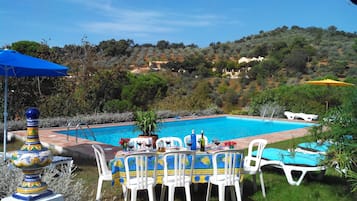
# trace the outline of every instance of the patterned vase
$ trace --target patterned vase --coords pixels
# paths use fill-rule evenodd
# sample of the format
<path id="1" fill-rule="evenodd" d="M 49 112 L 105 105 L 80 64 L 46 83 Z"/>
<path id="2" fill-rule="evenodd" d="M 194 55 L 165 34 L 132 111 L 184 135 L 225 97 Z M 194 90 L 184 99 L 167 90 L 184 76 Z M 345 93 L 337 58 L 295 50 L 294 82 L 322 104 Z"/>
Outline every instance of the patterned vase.
<path id="1" fill-rule="evenodd" d="M 24 176 L 23 180 L 21 184 L 17 189 L 17 193 L 14 194 L 13 197 L 18 198 L 24 195 L 28 197 L 33 197 L 40 196 L 46 194 L 46 196 L 52 193 L 51 191 L 47 190 L 47 184 L 41 181 L 40 175 L 43 168 L 51 163 L 52 159 L 52 155 L 51 151 L 41 145 L 38 134 L 38 129 L 39 117 L 40 113 L 38 109 L 34 108 L 30 108 L 26 111 L 27 127 L 27 138 L 25 143 L 19 151 L 15 152 L 12 156 L 12 163 L 19 168 L 23 170 Z"/>

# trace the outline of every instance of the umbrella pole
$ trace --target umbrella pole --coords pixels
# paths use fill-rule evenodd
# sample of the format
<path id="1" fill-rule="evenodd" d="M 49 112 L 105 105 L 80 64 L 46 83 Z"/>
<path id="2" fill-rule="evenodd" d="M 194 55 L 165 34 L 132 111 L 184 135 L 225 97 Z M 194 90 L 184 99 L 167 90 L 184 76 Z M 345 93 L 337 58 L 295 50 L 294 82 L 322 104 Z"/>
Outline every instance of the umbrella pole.
<path id="1" fill-rule="evenodd" d="M 8 81 L 7 70 L 5 70 L 5 76 L 4 93 L 4 114 L 3 112 L 4 118 L 4 131 L 3 150 L 3 156 L 5 162 L 6 160 L 6 152 L 7 136 L 7 119 L 8 115 L 7 110 L 7 103 L 8 87 Z"/>

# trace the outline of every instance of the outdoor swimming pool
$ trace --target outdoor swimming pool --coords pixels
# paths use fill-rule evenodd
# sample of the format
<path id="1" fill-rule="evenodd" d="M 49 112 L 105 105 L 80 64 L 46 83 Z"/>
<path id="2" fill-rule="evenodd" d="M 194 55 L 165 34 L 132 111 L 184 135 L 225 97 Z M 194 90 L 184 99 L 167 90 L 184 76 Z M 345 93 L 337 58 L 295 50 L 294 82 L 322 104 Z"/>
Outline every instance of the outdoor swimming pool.
<path id="1" fill-rule="evenodd" d="M 198 135 L 202 129 L 210 141 L 215 138 L 222 141 L 232 139 L 254 136 L 276 132 L 291 130 L 313 126 L 316 124 L 300 122 L 276 121 L 250 118 L 244 118 L 232 116 L 223 116 L 219 117 L 189 120 L 180 120 L 169 122 L 160 123 L 160 129 L 157 133 L 160 137 L 173 136 L 181 138 L 183 140 L 184 136 L 191 134 L 193 128 Z M 121 138 L 131 138 L 136 137 L 141 133 L 132 125 L 128 125 L 124 126 L 115 126 L 96 128 L 91 128 L 95 135 L 97 141 L 107 144 L 118 146 L 118 143 Z M 76 130 L 69 130 L 69 135 L 76 136 Z M 67 131 L 56 131 L 63 134 L 67 134 Z M 88 136 L 88 140 L 94 140 L 93 137 Z"/>

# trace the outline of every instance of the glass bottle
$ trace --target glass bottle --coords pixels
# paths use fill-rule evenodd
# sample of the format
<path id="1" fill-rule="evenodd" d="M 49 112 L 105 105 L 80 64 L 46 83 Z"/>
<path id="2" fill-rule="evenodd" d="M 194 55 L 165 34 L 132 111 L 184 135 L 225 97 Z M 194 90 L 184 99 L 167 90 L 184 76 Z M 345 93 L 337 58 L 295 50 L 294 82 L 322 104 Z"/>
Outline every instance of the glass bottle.
<path id="1" fill-rule="evenodd" d="M 196 135 L 194 131 L 194 130 L 193 128 L 191 135 L 191 141 L 192 145 L 191 146 L 191 150 L 196 150 L 197 145 L 195 144 L 197 143 L 196 140 Z"/>
<path id="2" fill-rule="evenodd" d="M 205 151 L 205 143 L 204 134 L 203 130 L 201 130 L 201 134 L 200 145 L 200 151 L 203 152 Z"/>

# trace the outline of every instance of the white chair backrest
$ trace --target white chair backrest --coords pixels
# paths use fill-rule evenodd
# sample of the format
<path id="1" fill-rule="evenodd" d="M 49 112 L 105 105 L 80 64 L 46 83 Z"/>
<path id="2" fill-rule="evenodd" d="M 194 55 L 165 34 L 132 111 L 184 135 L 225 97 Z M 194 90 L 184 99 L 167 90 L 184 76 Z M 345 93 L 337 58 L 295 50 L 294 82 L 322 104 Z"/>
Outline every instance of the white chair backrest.
<path id="1" fill-rule="evenodd" d="M 134 180 L 136 184 L 137 189 L 147 189 L 148 187 L 148 177 L 150 177 L 154 178 L 155 183 L 156 181 L 156 176 L 157 164 L 158 158 L 156 153 L 154 152 L 144 152 L 140 153 L 135 153 L 127 155 L 124 159 L 124 165 L 126 173 L 126 181 L 129 186 L 132 182 L 129 181 Z M 154 164 L 152 168 L 152 169 L 149 170 L 149 164 L 153 164 L 152 163 Z M 150 175 L 149 172 L 153 172 Z"/>
<path id="2" fill-rule="evenodd" d="M 196 147 L 199 148 L 200 148 L 200 144 L 201 134 L 196 134 Z M 186 135 L 184 138 L 184 142 L 186 147 L 187 145 L 187 143 L 190 139 L 191 141 L 191 135 Z M 207 135 L 206 137 L 204 134 L 205 145 L 208 145 L 209 142 L 208 141 Z"/>
<path id="3" fill-rule="evenodd" d="M 188 181 L 184 178 L 188 176 L 190 178 L 189 183 L 193 182 L 192 181 L 192 176 L 195 159 L 195 152 L 193 151 L 174 151 L 170 152 L 166 152 L 163 156 L 164 166 L 164 172 L 163 183 L 173 182 L 175 186 L 184 186 L 185 182 L 187 182 Z M 168 182 L 168 177 L 170 177 L 169 181 Z M 169 168 L 169 166 L 171 167 L 173 168 Z"/>
<path id="4" fill-rule="evenodd" d="M 267 143 L 267 140 L 263 139 L 255 139 L 251 141 L 248 148 L 248 155 L 245 157 L 244 162 L 244 167 L 246 168 L 248 167 L 254 170 L 254 171 L 258 171 L 258 170 L 260 167 L 260 165 L 262 154 Z M 252 153 L 255 150 L 253 150 L 256 146 L 256 156 L 253 156 Z"/>
<path id="5" fill-rule="evenodd" d="M 108 167 L 106 161 L 105 153 L 101 146 L 97 144 L 93 144 L 92 147 L 94 150 L 95 155 L 97 164 L 98 170 L 99 175 L 110 175 L 111 173 L 111 172 Z"/>
<path id="6" fill-rule="evenodd" d="M 181 139 L 177 137 L 161 137 L 163 138 L 159 138 L 156 142 L 156 148 L 161 147 L 183 147 L 183 143 Z M 170 144 L 168 144 L 165 142 L 170 142 Z"/>
<path id="7" fill-rule="evenodd" d="M 242 161 L 243 154 L 242 154 L 237 150 L 221 150 L 223 151 L 218 151 L 214 153 L 212 157 L 213 171 L 213 177 L 216 178 L 222 178 L 218 176 L 223 176 L 224 178 L 224 185 L 234 185 L 235 179 L 240 176 L 240 170 L 242 166 Z M 220 164 L 223 163 L 224 165 L 224 171 L 218 171 L 218 164 Z"/>
<path id="8" fill-rule="evenodd" d="M 139 138 L 130 138 L 129 143 L 130 144 L 132 143 L 134 146 L 134 148 L 132 149 L 137 150 L 143 148 L 145 148 L 145 144 L 151 143 L 152 145 L 152 138 L 141 138 L 137 137 Z M 142 144 L 143 145 L 139 146 L 138 142 L 141 142 Z"/>

